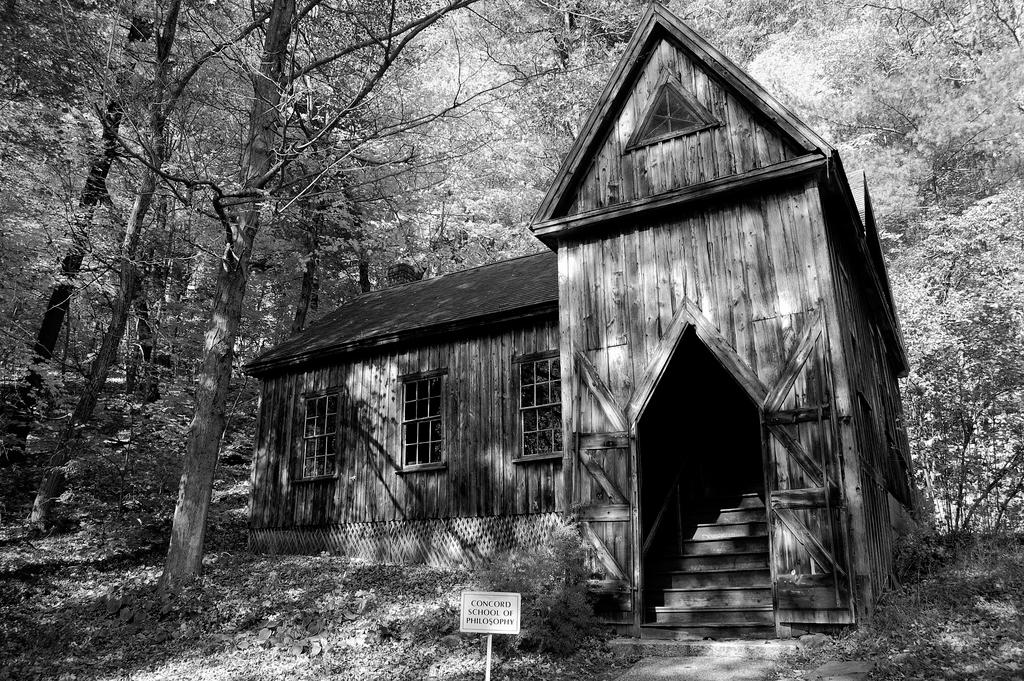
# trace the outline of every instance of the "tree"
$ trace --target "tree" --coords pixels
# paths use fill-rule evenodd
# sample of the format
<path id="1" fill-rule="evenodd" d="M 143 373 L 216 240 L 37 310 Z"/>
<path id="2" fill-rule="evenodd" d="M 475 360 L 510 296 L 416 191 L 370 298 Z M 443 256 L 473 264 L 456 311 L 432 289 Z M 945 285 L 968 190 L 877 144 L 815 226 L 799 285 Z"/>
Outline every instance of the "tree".
<path id="1" fill-rule="evenodd" d="M 296 11 L 294 0 L 274 0 L 269 14 L 259 68 L 253 72 L 253 102 L 248 121 L 237 189 L 229 194 L 217 187 L 214 204 L 224 226 L 225 242 L 195 395 L 195 415 L 190 426 L 184 465 L 167 558 L 160 585 L 171 590 L 201 571 L 206 523 L 219 444 L 224 431 L 226 397 L 231 377 L 233 354 L 249 272 L 249 265 L 263 212 L 271 207 L 266 200 L 271 182 L 279 178 L 285 168 L 313 148 L 313 139 L 278 147 L 289 119 L 282 110 L 286 86 L 343 58 L 357 56 L 375 59 L 366 76 L 340 89 L 351 93 L 343 105 L 330 115 L 318 135 L 329 135 L 353 120 L 361 105 L 379 88 L 388 73 L 416 37 L 451 12 L 471 4 L 474 0 L 452 0 L 430 13 L 405 19 L 396 4 L 382 10 L 365 34 L 323 57 L 313 57 L 289 75 L 290 39 L 304 13 Z M 351 150 L 382 133 L 377 130 L 362 138 L 346 140 Z M 406 121 L 397 127 L 406 129 L 423 121 Z M 360 27 L 353 22 L 349 30 Z"/>
<path id="2" fill-rule="evenodd" d="M 107 85 L 94 109 L 99 128 L 98 139 L 90 145 L 84 182 L 79 193 L 70 226 L 70 246 L 63 256 L 31 347 L 31 362 L 18 387 L 16 399 L 0 406 L 6 407 L 9 434 L 7 462 L 23 459 L 25 445 L 32 427 L 34 408 L 44 384 L 41 367 L 51 359 L 64 323 L 90 241 L 90 234 L 95 211 L 108 200 L 107 178 L 117 153 L 117 139 L 124 113 L 122 97 L 138 58 L 137 45 L 151 38 L 151 30 L 140 17 L 131 16 L 122 46 L 115 53 Z M 4 65 L 5 79 L 16 85 L 27 83 L 37 86 L 48 80 L 45 87 L 22 93 L 22 97 L 37 96 L 48 105 L 79 98 L 81 89 L 77 74 L 68 69 L 87 55 L 89 49 L 76 46 L 91 44 L 83 28 L 92 23 L 93 17 L 82 11 L 77 18 L 82 22 L 72 27 L 57 24 L 49 13 L 31 5 L 23 8 L 11 1 L 5 9 L 7 31 L 12 45 L 25 45 L 31 39 L 35 50 L 50 55 L 51 59 L 38 61 L 51 67 L 41 67 L 21 58 L 26 54 L 19 49 L 11 51 L 12 61 Z M 73 30 L 82 43 L 73 44 L 67 30 Z"/>
<path id="3" fill-rule="evenodd" d="M 42 529 L 51 523 L 53 502 L 63 490 L 66 479 L 64 468 L 72 456 L 78 428 L 90 419 L 124 336 L 130 310 L 138 292 L 139 274 L 136 262 L 140 240 L 169 151 L 167 125 L 182 92 L 203 63 L 223 47 L 212 48 L 176 81 L 172 81 L 173 51 L 178 28 L 181 0 L 171 0 L 163 10 L 162 22 L 156 32 L 153 72 L 146 111 L 146 134 L 133 156 L 142 163 L 141 178 L 125 228 L 119 255 L 118 284 L 111 310 L 111 316 L 96 357 L 91 365 L 87 381 L 73 412 L 60 434 L 35 498 L 29 521 Z M 263 22 L 259 18 L 242 29 L 237 39 L 244 37 Z M 121 148 L 131 149 L 124 143 Z"/>
<path id="4" fill-rule="evenodd" d="M 1024 297 L 1024 188 L 1018 184 L 971 206 L 962 215 L 934 215 L 917 228 L 928 233 L 917 249 L 899 254 L 893 283 L 901 304 L 903 324 L 913 361 L 907 392 L 908 418 L 919 474 L 936 507 L 938 518 L 948 531 L 977 530 L 980 521 L 992 528 L 1021 492 L 1020 475 L 1024 468 L 1024 418 L 1019 407 L 1024 399 L 1024 371 L 1019 360 L 1024 354 L 1024 324 L 1020 304 Z"/>

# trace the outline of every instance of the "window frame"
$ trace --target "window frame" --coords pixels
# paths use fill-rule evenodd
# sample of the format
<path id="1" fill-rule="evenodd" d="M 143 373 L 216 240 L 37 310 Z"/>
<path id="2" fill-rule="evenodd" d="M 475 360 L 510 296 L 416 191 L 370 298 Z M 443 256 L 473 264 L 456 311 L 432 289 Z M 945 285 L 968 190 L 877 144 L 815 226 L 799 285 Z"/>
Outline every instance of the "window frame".
<path id="1" fill-rule="evenodd" d="M 297 461 L 298 469 L 294 478 L 295 482 L 309 482 L 323 480 L 333 480 L 338 479 L 341 461 L 341 436 L 342 392 L 340 388 L 333 387 L 325 389 L 301 394 L 303 414 L 301 422 L 300 437 L 301 445 L 298 452 Z M 307 443 L 318 438 L 327 438 L 334 435 L 334 469 L 332 473 L 308 476 L 304 474 L 305 468 Z M 306 436 L 305 426 L 308 419 L 308 406 L 310 400 L 326 399 L 330 397 L 336 397 L 336 410 L 333 416 L 334 430 L 320 435 Z M 325 409 L 325 418 L 329 416 Z"/>
<path id="2" fill-rule="evenodd" d="M 678 79 L 670 76 L 662 76 L 654 90 L 654 95 L 648 100 L 644 114 L 640 122 L 633 131 L 628 139 L 624 149 L 624 154 L 641 148 L 672 139 L 696 133 L 722 125 L 721 121 L 717 119 L 684 88 Z M 674 89 L 683 100 L 699 122 L 689 127 L 648 138 L 643 137 L 643 133 L 653 117 L 655 110 L 655 105 L 659 100 L 663 92 L 670 88 Z"/>
<path id="3" fill-rule="evenodd" d="M 564 379 L 562 372 L 560 353 L 558 349 L 514 355 L 512 359 L 514 393 L 516 401 L 515 431 L 517 443 L 512 463 L 525 463 L 543 461 L 562 461 L 566 455 L 567 450 L 561 384 Z M 521 365 L 528 363 L 535 363 L 542 360 L 559 360 L 559 382 L 560 386 L 557 403 L 551 402 L 545 405 L 523 407 L 522 402 L 522 382 Z M 561 434 L 562 447 L 560 451 L 553 451 L 541 454 L 525 455 L 525 443 L 524 414 L 526 410 L 535 410 L 555 405 L 559 407 L 559 430 Z"/>
<path id="4" fill-rule="evenodd" d="M 400 474 L 409 472 L 442 470 L 447 469 L 449 436 L 447 411 L 448 399 L 447 392 L 448 384 L 447 377 L 449 373 L 447 367 L 438 369 L 413 372 L 398 376 L 398 393 L 397 397 L 398 419 L 400 431 L 400 450 L 398 454 L 398 460 L 400 464 L 397 470 Z M 423 463 L 408 464 L 406 457 L 406 423 L 424 420 L 415 418 L 410 421 L 405 418 L 406 386 L 413 382 L 429 380 L 433 378 L 440 378 L 440 403 L 438 416 L 442 435 L 440 450 L 440 460 Z"/>

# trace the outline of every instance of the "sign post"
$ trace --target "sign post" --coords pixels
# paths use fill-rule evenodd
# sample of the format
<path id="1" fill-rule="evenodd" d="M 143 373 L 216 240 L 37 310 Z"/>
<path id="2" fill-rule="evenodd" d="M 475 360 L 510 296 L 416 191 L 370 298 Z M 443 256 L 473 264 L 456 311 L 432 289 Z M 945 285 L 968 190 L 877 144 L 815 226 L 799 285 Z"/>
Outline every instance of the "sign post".
<path id="1" fill-rule="evenodd" d="M 521 618 L 521 594 L 504 592 L 461 592 L 460 632 L 487 633 L 487 647 L 485 681 L 490 681 L 492 634 L 520 634 Z"/>

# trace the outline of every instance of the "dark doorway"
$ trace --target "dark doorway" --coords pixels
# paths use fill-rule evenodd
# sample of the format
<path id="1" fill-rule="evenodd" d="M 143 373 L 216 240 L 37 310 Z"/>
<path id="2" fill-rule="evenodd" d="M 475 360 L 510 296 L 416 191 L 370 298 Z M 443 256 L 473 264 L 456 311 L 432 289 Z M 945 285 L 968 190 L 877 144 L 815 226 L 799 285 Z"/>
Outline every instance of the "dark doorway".
<path id="1" fill-rule="evenodd" d="M 764 485 L 759 414 L 753 402 L 691 329 L 682 339 L 639 424 L 638 436 L 641 459 L 641 514 L 644 537 L 648 535 L 666 498 L 678 478 L 680 500 L 684 507 L 699 507 L 709 502 L 722 503 L 738 502 L 743 495 L 753 493 L 763 496 Z"/>
<path id="2" fill-rule="evenodd" d="M 648 627 L 679 636 L 770 636 L 771 606 L 770 579 L 768 569 L 760 418 L 756 405 L 691 329 L 681 340 L 638 425 L 640 514 L 645 590 L 645 619 Z"/>

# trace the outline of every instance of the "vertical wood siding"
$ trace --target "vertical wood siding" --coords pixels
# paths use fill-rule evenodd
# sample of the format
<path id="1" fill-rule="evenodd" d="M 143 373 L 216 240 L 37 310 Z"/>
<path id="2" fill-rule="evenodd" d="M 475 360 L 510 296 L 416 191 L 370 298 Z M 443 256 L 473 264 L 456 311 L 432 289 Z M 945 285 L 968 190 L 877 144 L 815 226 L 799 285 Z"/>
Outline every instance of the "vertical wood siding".
<path id="1" fill-rule="evenodd" d="M 612 236 L 564 243 L 560 249 L 561 293 L 563 304 L 563 336 L 571 345 L 563 348 L 563 362 L 573 349 L 583 350 L 619 400 L 627 400 L 639 377 L 643 375 L 666 330 L 686 299 L 696 304 L 764 384 L 771 385 L 778 377 L 784 361 L 798 341 L 807 319 L 821 304 L 820 277 L 828 275 L 817 270 L 815 239 L 821 241 L 820 227 L 813 226 L 819 198 L 813 182 L 789 190 L 745 198 L 740 201 L 637 226 Z M 594 406 L 585 406 L 582 413 L 594 413 Z"/>
<path id="2" fill-rule="evenodd" d="M 846 455 L 856 461 L 857 469 L 847 481 L 847 495 L 852 498 L 851 515 L 858 515 L 853 525 L 853 541 L 860 549 L 854 558 L 862 604 L 867 614 L 882 591 L 889 585 L 892 571 L 894 521 L 889 514 L 893 498 L 908 506 L 910 502 L 908 459 L 909 451 L 894 363 L 883 341 L 877 314 L 867 299 L 867 276 L 852 253 L 854 245 L 850 240 L 836 238 L 833 243 L 834 268 L 837 273 L 837 316 L 842 335 L 838 342 L 845 356 L 846 412 L 850 418 L 845 420 L 841 433 Z M 844 225 L 835 224 L 833 232 L 847 231 Z"/>
<path id="3" fill-rule="evenodd" d="M 577 213 L 618 204 L 764 167 L 794 158 L 798 153 L 707 70 L 703 68 L 682 48 L 664 39 L 650 53 L 617 118 L 611 125 L 601 145 L 575 190 L 577 194 L 568 213 Z M 643 118 L 663 76 L 673 77 L 722 124 L 716 127 L 626 151 L 627 142 Z"/>
<path id="4" fill-rule="evenodd" d="M 519 453 L 519 419 L 514 356 L 558 349 L 558 327 L 554 319 L 484 335 L 367 355 L 357 360 L 264 379 L 255 453 L 250 517 L 253 528 L 308 527 L 342 523 L 544 513 L 562 509 L 563 490 L 560 459 L 513 464 Z M 402 448 L 400 401 L 400 375 L 447 368 L 444 380 L 445 468 L 441 470 L 401 472 Z M 304 395 L 331 390 L 340 394 L 338 473 L 334 478 L 304 481 L 298 478 L 301 453 Z"/>
<path id="5" fill-rule="evenodd" d="M 834 304 L 824 218 L 816 179 L 804 183 L 640 224 L 612 235 L 560 244 L 560 297 L 562 301 L 562 358 L 567 364 L 578 350 L 588 359 L 618 405 L 628 404 L 656 354 L 674 317 L 689 301 L 715 327 L 728 347 L 766 387 L 775 385 L 802 338 L 819 326 L 820 333 L 778 409 L 830 408 L 834 401 L 831 365 L 835 360 L 822 319 L 822 309 Z M 775 534 L 774 573 L 800 579 L 781 593 L 789 622 L 816 621 L 818 609 L 824 618 L 848 622 L 849 585 L 845 577 L 830 573 L 833 566 L 817 564 L 791 533 L 781 526 Z M 822 422 L 808 421 L 785 427 L 789 435 L 823 468 L 830 483 L 841 487 L 842 477 L 831 415 Z M 840 508 L 795 508 L 791 514 L 841 563 L 846 564 L 845 524 Z M 562 391 L 572 433 L 607 432 L 617 429 L 592 392 L 573 389 L 567 382 Z M 769 491 L 814 488 L 822 483 L 809 480 L 806 471 L 775 436 L 767 436 L 770 448 Z M 572 507 L 608 503 L 603 490 L 581 462 L 572 460 Z M 628 479 L 636 474 L 623 450 L 610 449 L 589 453 L 621 489 L 629 490 Z M 602 523 L 601 540 L 626 571 L 634 564 L 626 524 Z"/>

